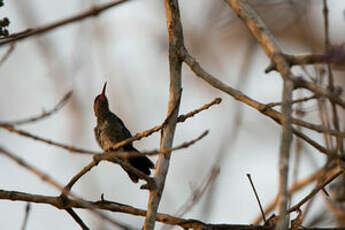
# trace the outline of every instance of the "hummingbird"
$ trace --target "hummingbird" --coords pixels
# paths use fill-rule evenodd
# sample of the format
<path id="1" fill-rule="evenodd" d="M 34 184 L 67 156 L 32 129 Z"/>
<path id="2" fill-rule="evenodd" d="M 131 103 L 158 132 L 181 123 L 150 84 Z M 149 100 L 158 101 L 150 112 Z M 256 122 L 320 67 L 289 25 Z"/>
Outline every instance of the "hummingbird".
<path id="1" fill-rule="evenodd" d="M 107 83 L 105 83 L 102 92 L 95 98 L 94 103 L 94 112 L 97 119 L 97 125 L 94 129 L 94 133 L 97 141 L 100 147 L 106 152 L 115 151 L 112 148 L 115 144 L 128 138 L 132 137 L 131 133 L 126 127 L 121 119 L 109 110 L 109 105 L 108 100 L 105 94 L 106 88 Z M 148 175 L 150 175 L 150 169 L 154 169 L 154 164 L 150 159 L 143 155 L 144 156 L 134 156 L 123 159 L 125 161 L 135 168 Z M 140 152 L 133 147 L 132 143 L 130 143 L 118 149 L 117 151 L 131 151 Z M 131 172 L 124 169 L 127 173 L 131 180 L 135 183 L 137 183 L 139 179 L 137 175 Z"/>

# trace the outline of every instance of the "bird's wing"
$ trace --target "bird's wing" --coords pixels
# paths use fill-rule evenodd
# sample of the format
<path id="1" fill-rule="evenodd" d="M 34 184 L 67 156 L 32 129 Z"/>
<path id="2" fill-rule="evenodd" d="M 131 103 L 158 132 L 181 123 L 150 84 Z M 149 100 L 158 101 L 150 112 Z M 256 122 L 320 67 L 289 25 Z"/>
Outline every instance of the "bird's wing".
<path id="1" fill-rule="evenodd" d="M 96 138 L 101 134 L 101 132 L 99 128 L 97 127 L 95 127 L 94 130 L 94 134 Z"/>
<path id="2" fill-rule="evenodd" d="M 106 135 L 102 135 L 104 140 L 104 146 L 107 146 L 106 150 L 110 150 L 112 146 L 119 142 L 131 137 L 132 137 L 131 133 L 130 132 L 125 126 L 121 119 L 114 115 L 109 120 L 109 125 L 102 132 Z M 130 151 L 135 151 L 131 143 L 123 147 L 123 150 Z"/>
<path id="3" fill-rule="evenodd" d="M 130 132 L 125 126 L 122 120 L 115 115 L 113 114 L 111 121 L 112 124 L 114 124 L 110 126 L 114 127 L 115 126 L 116 134 L 117 143 L 118 142 L 124 140 L 128 138 L 132 137 L 132 136 Z M 116 125 L 114 125 L 115 123 Z"/>

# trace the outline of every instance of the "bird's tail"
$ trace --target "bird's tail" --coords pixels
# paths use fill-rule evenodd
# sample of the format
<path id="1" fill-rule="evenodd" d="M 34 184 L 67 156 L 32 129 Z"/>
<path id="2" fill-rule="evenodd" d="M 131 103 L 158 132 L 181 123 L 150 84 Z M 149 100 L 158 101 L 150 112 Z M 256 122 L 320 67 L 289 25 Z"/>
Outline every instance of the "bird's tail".
<path id="1" fill-rule="evenodd" d="M 134 157 L 130 157 L 127 159 L 130 164 L 134 167 L 147 175 L 150 175 L 150 169 L 152 169 L 154 168 L 154 164 L 153 163 L 148 157 L 144 156 L 132 156 Z M 137 183 L 139 179 L 137 175 L 131 172 L 127 171 L 126 171 L 129 176 L 133 182 Z M 137 151 L 136 148 L 135 151 Z"/>

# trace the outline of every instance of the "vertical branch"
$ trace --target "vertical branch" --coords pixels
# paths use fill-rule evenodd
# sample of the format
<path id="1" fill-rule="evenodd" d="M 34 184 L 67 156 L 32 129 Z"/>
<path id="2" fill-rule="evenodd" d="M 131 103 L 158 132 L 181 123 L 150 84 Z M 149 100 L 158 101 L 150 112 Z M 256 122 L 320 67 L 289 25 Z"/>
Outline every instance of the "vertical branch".
<path id="1" fill-rule="evenodd" d="M 266 54 L 277 67 L 277 69 L 280 73 L 283 79 L 282 108 L 282 116 L 281 120 L 282 128 L 279 163 L 279 214 L 280 218 L 276 229 L 287 229 L 288 227 L 287 213 L 288 197 L 288 178 L 289 162 L 291 143 L 292 142 L 291 109 L 292 94 L 294 85 L 292 80 L 293 74 L 291 73 L 289 64 L 284 55 L 283 55 L 278 43 L 273 36 L 262 20 L 245 0 L 225 0 L 229 5 L 246 24 L 248 28 L 255 38 L 260 44 Z"/>
<path id="2" fill-rule="evenodd" d="M 31 208 L 31 204 L 29 203 L 28 202 L 25 208 L 25 213 L 23 223 L 21 229 L 21 230 L 25 230 L 27 225 L 29 215 Z"/>
<path id="3" fill-rule="evenodd" d="M 325 46 L 325 54 L 330 49 L 331 45 L 329 33 L 329 11 L 328 9 L 327 0 L 323 0 L 323 6 L 324 26 Z M 334 128 L 338 131 L 340 130 L 338 115 L 336 105 L 335 103 L 331 101 L 331 105 L 333 117 L 332 116 L 333 124 Z M 328 80 L 328 86 L 331 92 L 335 90 L 334 84 L 334 81 L 332 69 L 330 64 L 327 64 Z M 337 136 L 336 141 L 337 151 L 340 151 L 343 155 L 343 138 Z"/>
<path id="4" fill-rule="evenodd" d="M 181 76 L 182 62 L 178 51 L 184 47 L 182 25 L 180 21 L 180 15 L 178 1 L 176 0 L 164 0 L 169 38 L 169 53 L 170 75 L 169 104 L 167 114 L 167 120 L 161 134 L 161 146 L 160 144 L 161 152 L 172 147 L 179 107 L 181 92 Z M 168 154 L 160 154 L 156 165 L 155 176 L 157 186 L 156 189 L 150 191 L 147 213 L 143 230 L 150 230 L 154 229 L 155 221 L 159 205 L 164 187 L 169 165 L 170 157 L 170 153 Z"/>
<path id="5" fill-rule="evenodd" d="M 289 164 L 290 150 L 292 139 L 291 114 L 291 102 L 293 87 L 292 81 L 286 78 L 284 80 L 282 102 L 283 100 L 282 109 L 282 132 L 280 148 L 279 165 L 279 198 L 280 196 L 279 205 L 279 211 L 280 219 L 277 226 L 277 229 L 287 229 L 289 223 L 288 218 L 286 218 L 287 213 L 288 201 L 289 197 L 288 190 L 288 176 Z"/>
<path id="6" fill-rule="evenodd" d="M 324 21 L 325 37 L 325 48 L 328 49 L 330 44 L 329 33 L 329 22 L 328 17 L 329 19 L 328 14 L 329 12 L 327 4 L 327 0 L 323 0 L 323 9 Z"/>

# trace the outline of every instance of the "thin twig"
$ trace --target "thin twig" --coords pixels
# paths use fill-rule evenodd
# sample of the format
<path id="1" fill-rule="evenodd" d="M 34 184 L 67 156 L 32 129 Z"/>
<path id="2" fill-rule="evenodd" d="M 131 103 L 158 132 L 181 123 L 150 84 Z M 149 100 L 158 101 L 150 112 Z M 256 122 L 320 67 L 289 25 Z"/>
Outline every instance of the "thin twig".
<path id="1" fill-rule="evenodd" d="M 221 98 L 216 98 L 210 103 L 206 104 L 203 106 L 186 114 L 182 115 L 179 115 L 177 119 L 177 122 L 184 122 L 187 118 L 191 118 L 192 117 L 198 113 L 204 110 L 206 110 L 210 107 L 216 104 L 220 104 L 222 100 Z"/>
<path id="2" fill-rule="evenodd" d="M 324 88 L 313 82 L 309 81 L 306 80 L 301 77 L 292 77 L 294 84 L 295 89 L 302 88 L 306 89 L 323 98 L 327 98 L 331 101 L 345 109 L 345 101 L 340 97 L 342 93 L 342 89 L 336 86 L 332 92 L 329 88 Z"/>
<path id="3" fill-rule="evenodd" d="M 248 173 L 246 174 L 253 190 L 257 201 L 262 215 L 262 217 L 265 223 L 266 223 L 266 219 L 265 214 L 262 207 L 260 200 L 254 185 L 252 179 L 251 180 L 251 175 Z"/>
<path id="4" fill-rule="evenodd" d="M 309 54 L 295 55 L 283 54 L 287 60 L 290 66 L 298 65 L 302 65 L 302 66 L 306 65 L 325 64 L 327 63 L 327 56 L 323 54 Z M 265 69 L 265 73 L 268 73 L 274 70 L 277 70 L 276 65 L 274 62 L 271 62 L 269 66 Z"/>
<path id="5" fill-rule="evenodd" d="M 322 98 L 320 98 L 317 102 L 318 104 L 319 116 L 322 126 L 328 129 L 331 127 L 329 120 L 329 116 L 327 107 L 326 100 Z M 329 132 L 327 131 L 325 131 L 323 137 L 324 135 L 325 144 L 328 151 L 332 151 L 334 149 L 333 146 L 332 139 Z"/>
<path id="6" fill-rule="evenodd" d="M 93 160 L 92 162 L 87 165 L 79 172 L 73 177 L 72 178 L 65 187 L 66 190 L 69 191 L 70 191 L 73 185 L 84 175 L 89 171 L 95 166 L 98 164 L 98 161 Z"/>
<path id="7" fill-rule="evenodd" d="M 0 122 L 0 128 L 3 128 L 10 132 L 12 132 L 22 136 L 30 138 L 41 142 L 61 148 L 73 153 L 96 154 L 100 154 L 103 152 L 92 151 L 73 146 L 60 143 L 41 137 L 31 134 L 23 130 L 16 129 L 16 128 L 9 124 Z M 164 127 L 160 125 L 153 128 L 137 134 L 123 141 L 119 142 L 113 146 L 113 149 L 117 149 L 134 141 L 139 140 L 152 134 L 155 132 L 157 132 Z M 183 122 L 189 118 L 202 111 L 207 109 L 212 106 L 221 102 L 221 98 L 216 98 L 210 103 L 206 104 L 200 108 L 178 117 L 178 122 Z"/>
<path id="8" fill-rule="evenodd" d="M 17 129 L 14 127 L 10 125 L 0 123 L 0 127 L 6 129 L 7 131 L 15 133 L 22 136 L 30 138 L 34 140 L 38 141 L 51 145 L 64 149 L 70 152 L 76 153 L 95 154 L 102 153 L 100 152 L 92 151 L 84 149 L 79 148 L 72 146 L 60 143 L 44 138 L 34 135 L 22 130 Z"/>
<path id="9" fill-rule="evenodd" d="M 312 183 L 325 174 L 325 170 L 323 169 L 317 171 L 311 175 L 292 184 L 289 190 L 289 194 L 290 196 L 297 191 Z M 279 195 L 277 194 L 273 201 L 268 204 L 264 211 L 265 215 L 267 215 L 274 210 L 278 203 Z M 262 220 L 262 215 L 260 215 L 254 220 L 253 224 L 255 225 L 258 225 Z"/>
<path id="10" fill-rule="evenodd" d="M 32 173 L 39 177 L 41 180 L 49 184 L 57 189 L 66 195 L 68 195 L 65 190 L 63 186 L 62 186 L 54 180 L 49 176 L 37 169 L 32 166 L 28 163 L 22 159 L 18 157 L 1 147 L 0 148 L 0 154 L 2 154 L 14 161 L 19 165 L 28 170 Z"/>
<path id="11" fill-rule="evenodd" d="M 292 176 L 292 183 L 295 183 L 298 179 L 298 175 L 301 163 L 300 165 L 300 163 L 302 152 L 303 146 L 302 139 L 301 141 L 298 137 L 295 142 L 294 160 Z M 303 109 L 303 104 L 298 104 L 296 111 L 302 111 Z M 297 117 L 301 119 L 304 117 L 304 113 L 302 113 L 296 112 Z M 298 96 L 301 96 L 302 98 L 302 91 L 298 91 Z M 297 131 L 301 132 L 301 127 L 297 127 L 296 130 Z"/>
<path id="12" fill-rule="evenodd" d="M 116 1 L 112 1 L 98 6 L 95 6 L 88 10 L 73 16 L 63 19 L 56 21 L 56 22 L 41 26 L 31 29 L 27 29 L 21 32 L 16 33 L 12 34 L 5 38 L 0 40 L 0 47 L 6 44 L 25 39 L 29 37 L 36 36 L 50 31 L 65 25 L 67 25 L 71 23 L 77 22 L 86 18 L 98 15 L 104 11 L 113 7 L 119 5 L 128 1 L 129 0 L 120 0 Z"/>
<path id="13" fill-rule="evenodd" d="M 83 221 L 72 208 L 67 208 L 65 209 L 68 214 L 72 217 L 83 230 L 89 230 L 89 229 L 85 223 Z"/>
<path id="14" fill-rule="evenodd" d="M 3 65 L 10 55 L 14 50 L 15 46 L 15 43 L 11 43 L 9 47 L 8 48 L 5 53 L 0 60 L 0 66 Z"/>
<path id="15" fill-rule="evenodd" d="M 123 158 L 125 159 L 129 157 L 146 155 L 150 155 L 165 154 L 181 149 L 186 148 L 200 140 L 208 134 L 208 131 L 204 131 L 199 137 L 188 142 L 186 142 L 178 146 L 163 151 L 157 150 L 152 151 L 148 152 L 125 152 L 121 151 L 117 152 L 107 152 L 100 154 L 95 154 L 92 162 L 91 162 L 73 177 L 65 187 L 69 191 L 76 182 L 84 175 L 99 163 L 100 161 L 105 160 L 115 163 L 119 164 L 123 167 L 135 174 L 141 179 L 145 179 L 152 190 L 155 186 L 155 183 L 153 179 L 130 165 L 123 161 L 116 158 Z"/>
<path id="16" fill-rule="evenodd" d="M 315 95 L 312 96 L 308 97 L 306 97 L 298 99 L 292 101 L 291 104 L 299 103 L 308 101 L 313 99 L 317 99 L 319 97 Z M 273 107 L 282 105 L 282 102 L 274 102 L 266 104 L 267 109 L 269 109 Z"/>
<path id="17" fill-rule="evenodd" d="M 271 109 L 266 109 L 266 105 L 256 101 L 243 94 L 242 92 L 232 88 L 226 85 L 203 70 L 199 64 L 189 55 L 187 60 L 186 58 L 186 63 L 192 65 L 198 76 L 202 78 L 213 86 L 229 94 L 238 100 L 258 110 L 258 111 L 271 118 L 276 122 L 280 124 L 281 115 L 278 111 Z M 11 132 L 51 145 L 61 148 L 73 153 L 98 154 L 103 152 L 92 151 L 73 146 L 60 143 L 44 138 L 31 134 L 23 130 L 19 130 L 12 126 L 5 123 L 0 123 L 0 128 L 3 128 L 10 132 Z M 297 125 L 322 133 L 327 132 L 331 135 L 345 137 L 345 132 L 337 132 L 336 130 L 328 129 L 322 126 L 309 123 L 302 120 L 297 119 L 293 119 L 292 122 Z M 114 145 L 114 149 L 119 148 L 135 140 L 138 140 L 162 129 L 161 125 L 137 134 L 134 136 L 118 143 Z M 294 134 L 300 137 L 305 141 L 310 144 L 321 152 L 329 155 L 328 151 L 318 144 L 305 136 L 306 135 L 294 131 Z M 184 115 L 180 115 L 181 119 L 180 123 L 190 116 Z M 216 99 L 209 104 L 213 104 L 218 100 Z M 190 59 L 192 59 L 193 64 L 189 63 Z M 198 72 L 200 67 L 202 72 Z M 203 107 L 208 108 L 208 104 Z M 187 114 L 194 114 L 194 112 L 191 112 Z"/>
<path id="18" fill-rule="evenodd" d="M 186 200 L 184 204 L 176 211 L 175 216 L 180 217 L 184 216 L 185 214 L 191 210 L 193 206 L 195 206 L 202 197 L 211 184 L 215 182 L 215 180 L 219 174 L 220 170 L 220 168 L 213 168 L 212 166 L 212 168 L 205 179 L 204 179 L 198 188 L 194 189 L 191 194 Z"/>
<path id="19" fill-rule="evenodd" d="M 29 215 L 31 210 L 31 206 L 30 202 L 28 202 L 25 207 L 25 213 L 23 222 L 21 230 L 25 230 L 27 225 Z"/>
<path id="20" fill-rule="evenodd" d="M 0 123 L 3 124 L 13 126 L 17 125 L 21 125 L 38 121 L 39 120 L 43 119 L 50 116 L 55 113 L 59 111 L 67 102 L 70 98 L 73 92 L 74 91 L 69 91 L 68 93 L 63 96 L 63 97 L 58 103 L 55 107 L 50 110 L 46 111 L 39 115 L 24 119 L 15 121 L 1 122 Z"/>
<path id="21" fill-rule="evenodd" d="M 90 210 L 96 215 L 118 227 L 120 227 L 127 230 L 131 229 L 126 227 L 124 227 L 120 224 L 116 222 L 106 215 L 94 209 L 96 208 L 91 204 L 82 200 L 75 195 L 68 191 L 61 185 L 49 176 L 31 165 L 22 159 L 6 150 L 4 148 L 0 147 L 0 154 L 2 154 L 14 161 L 19 165 L 26 169 L 37 176 L 43 181 L 49 184 L 57 189 L 63 194 L 63 198 L 67 198 L 69 196 L 73 197 L 76 200 L 80 202 L 87 208 Z M 66 208 L 64 201 L 66 199 L 61 199 L 61 196 L 60 199 L 60 208 Z"/>
<path id="22" fill-rule="evenodd" d="M 133 137 L 127 139 L 117 143 L 111 148 L 115 150 L 134 141 L 136 141 L 142 139 L 143 137 L 147 137 L 156 132 L 160 131 L 163 127 L 164 121 L 163 124 L 152 128 L 143 132 L 135 134 Z M 218 104 L 220 104 L 222 100 L 221 98 L 215 98 L 213 101 L 207 104 L 206 104 L 199 108 L 187 113 L 188 114 L 179 115 L 177 119 L 177 121 L 178 123 L 183 122 L 189 118 L 193 117 L 193 116 L 202 111 L 206 110 L 212 106 Z"/>
<path id="23" fill-rule="evenodd" d="M 110 160 L 114 158 L 125 158 L 125 159 L 129 157 L 146 155 L 146 156 L 162 154 L 167 154 L 173 151 L 179 150 L 181 149 L 188 148 L 189 146 L 194 144 L 206 136 L 209 132 L 210 131 L 206 130 L 199 136 L 191 141 L 185 142 L 177 146 L 168 149 L 160 150 L 147 151 L 142 152 L 128 151 L 130 152 L 124 151 L 110 152 L 106 152 L 102 154 L 96 154 L 93 159 L 100 160 Z"/>
<path id="24" fill-rule="evenodd" d="M 304 204 L 314 196 L 327 185 L 335 179 L 342 174 L 343 174 L 343 170 L 339 170 L 339 171 L 329 178 L 322 183 L 317 185 L 310 193 L 299 202 L 297 204 L 290 208 L 288 210 L 289 213 L 297 210 Z"/>
<path id="25" fill-rule="evenodd" d="M 294 88 L 294 84 L 291 78 L 293 75 L 290 70 L 290 67 L 287 61 L 283 55 L 281 55 L 281 50 L 277 42 L 262 20 L 251 7 L 251 6 L 244 1 L 226 0 L 229 5 L 246 24 L 250 31 L 261 45 L 266 54 L 272 61 L 276 63 L 278 71 L 279 71 L 283 79 L 282 106 L 282 113 L 281 120 L 282 132 L 280 145 L 279 166 L 279 192 L 280 196 L 279 207 L 279 220 L 277 224 L 277 229 L 286 229 L 289 223 L 286 217 L 289 196 L 288 195 L 288 176 L 290 152 L 293 132 L 292 127 L 292 103 L 291 105 L 292 97 L 292 93 Z"/>

